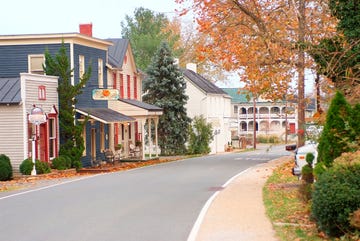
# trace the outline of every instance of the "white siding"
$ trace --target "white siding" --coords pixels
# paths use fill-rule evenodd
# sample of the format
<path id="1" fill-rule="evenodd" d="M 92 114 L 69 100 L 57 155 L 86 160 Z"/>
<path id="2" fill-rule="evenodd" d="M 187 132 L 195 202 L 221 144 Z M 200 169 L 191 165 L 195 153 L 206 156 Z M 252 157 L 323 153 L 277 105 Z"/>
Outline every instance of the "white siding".
<path id="1" fill-rule="evenodd" d="M 24 159 L 24 134 L 22 126 L 23 126 L 23 120 L 22 105 L 12 105 L 8 106 L 4 105 L 0 105 L 0 154 L 5 154 L 10 158 L 14 171 L 19 171 L 19 166 Z"/>

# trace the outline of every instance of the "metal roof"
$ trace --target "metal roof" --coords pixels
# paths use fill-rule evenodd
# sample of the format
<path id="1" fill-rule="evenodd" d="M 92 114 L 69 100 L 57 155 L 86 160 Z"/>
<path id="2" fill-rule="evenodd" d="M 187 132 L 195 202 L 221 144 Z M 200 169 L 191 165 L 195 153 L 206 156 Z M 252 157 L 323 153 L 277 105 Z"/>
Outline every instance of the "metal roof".
<path id="1" fill-rule="evenodd" d="M 248 100 L 251 99 L 252 99 L 252 93 L 246 90 L 238 88 L 222 88 L 222 90 L 226 92 L 232 99 L 232 103 L 246 103 L 250 101 Z M 247 98 L 249 97 L 249 99 Z"/>
<path id="2" fill-rule="evenodd" d="M 0 78 L 0 104 L 19 104 L 21 101 L 21 89 L 20 78 L 16 77 L 17 78 Z"/>
<path id="3" fill-rule="evenodd" d="M 111 109 L 105 108 L 80 108 L 75 111 L 83 115 L 88 116 L 96 120 L 106 124 L 111 123 L 126 122 L 131 121 L 135 121 L 135 118 L 128 116 L 125 115 Z"/>
<path id="4" fill-rule="evenodd" d="M 162 108 L 159 107 L 151 104 L 146 103 L 133 99 L 121 99 L 120 97 L 119 101 L 135 106 L 149 111 L 162 111 Z"/>
<path id="5" fill-rule="evenodd" d="M 228 94 L 221 89 L 214 84 L 199 74 L 191 70 L 187 69 L 182 69 L 182 71 L 185 77 L 187 78 L 202 90 L 206 93 L 219 94 L 227 95 Z"/>
<path id="6" fill-rule="evenodd" d="M 113 43 L 113 45 L 108 47 L 108 56 L 109 64 L 115 67 L 120 68 L 122 67 L 126 53 L 129 44 L 129 40 L 128 39 L 112 38 L 111 39 L 107 39 L 107 41 L 109 41 Z"/>

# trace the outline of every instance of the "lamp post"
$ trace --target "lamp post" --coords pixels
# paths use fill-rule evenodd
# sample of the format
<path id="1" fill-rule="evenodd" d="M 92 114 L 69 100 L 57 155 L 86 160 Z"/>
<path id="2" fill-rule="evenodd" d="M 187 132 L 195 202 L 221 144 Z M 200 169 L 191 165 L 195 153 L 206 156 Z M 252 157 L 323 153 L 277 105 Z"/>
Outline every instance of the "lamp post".
<path id="1" fill-rule="evenodd" d="M 38 132 L 38 126 L 43 123 L 46 122 L 46 116 L 42 108 L 34 106 L 31 110 L 29 116 L 29 122 L 30 122 L 35 125 L 35 134 L 33 138 L 32 139 L 32 156 L 33 168 L 31 172 L 31 175 L 36 175 L 36 166 L 35 168 L 36 156 L 35 154 L 36 150 L 36 144 Z"/>

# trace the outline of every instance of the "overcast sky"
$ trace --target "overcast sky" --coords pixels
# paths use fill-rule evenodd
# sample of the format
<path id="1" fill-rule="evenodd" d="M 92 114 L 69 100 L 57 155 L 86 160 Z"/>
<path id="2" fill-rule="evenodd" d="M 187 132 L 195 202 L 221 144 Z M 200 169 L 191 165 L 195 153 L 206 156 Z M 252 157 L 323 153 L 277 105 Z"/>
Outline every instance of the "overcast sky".
<path id="1" fill-rule="evenodd" d="M 25 34 L 60 33 L 79 32 L 79 24 L 84 23 L 93 23 L 93 36 L 99 38 L 121 37 L 121 29 L 120 24 L 124 19 L 125 15 L 133 16 L 135 8 L 142 7 L 150 9 L 156 12 L 164 13 L 169 17 L 174 17 L 176 5 L 173 0 L 6 0 L 1 2 L 0 27 L 0 35 Z"/>

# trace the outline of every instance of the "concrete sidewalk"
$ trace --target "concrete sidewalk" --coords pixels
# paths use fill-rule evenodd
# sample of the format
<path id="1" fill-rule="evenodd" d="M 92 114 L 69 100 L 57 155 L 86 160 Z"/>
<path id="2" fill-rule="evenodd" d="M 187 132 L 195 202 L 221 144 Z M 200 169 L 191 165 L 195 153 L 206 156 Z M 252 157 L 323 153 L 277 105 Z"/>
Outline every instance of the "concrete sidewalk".
<path id="1" fill-rule="evenodd" d="M 209 205 L 204 207 L 205 211 L 204 215 L 200 214 L 198 219 L 199 225 L 195 225 L 189 237 L 188 241 L 274 241 L 278 240 L 275 235 L 272 225 L 266 215 L 262 197 L 262 189 L 267 179 L 272 173 L 274 169 L 286 161 L 289 157 L 284 157 L 250 168 L 236 177 L 222 190 L 216 193 L 209 201 Z"/>

